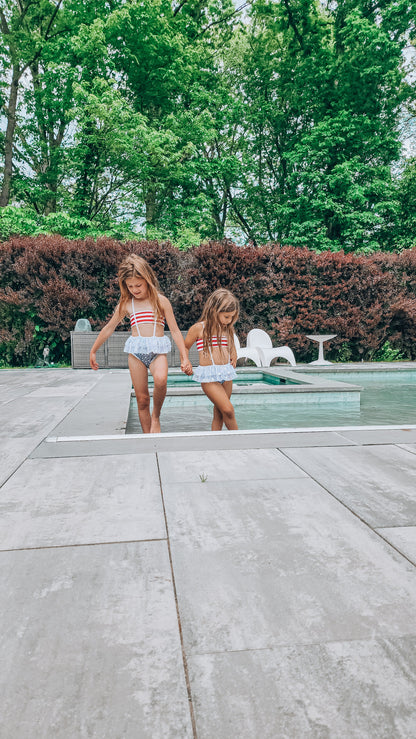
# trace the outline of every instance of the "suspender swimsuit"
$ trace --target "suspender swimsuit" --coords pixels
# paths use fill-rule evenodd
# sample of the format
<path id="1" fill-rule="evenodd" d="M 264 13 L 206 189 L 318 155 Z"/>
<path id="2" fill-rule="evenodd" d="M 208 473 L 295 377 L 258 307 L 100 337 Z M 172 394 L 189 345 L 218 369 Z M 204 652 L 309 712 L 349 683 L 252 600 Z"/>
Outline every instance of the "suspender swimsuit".
<path id="1" fill-rule="evenodd" d="M 131 327 L 135 326 L 139 334 L 136 336 L 131 335 L 127 340 L 124 347 L 124 352 L 132 354 L 137 358 L 148 368 L 153 360 L 160 354 L 167 354 L 171 349 L 171 344 L 170 339 L 166 336 L 156 337 L 157 312 L 142 311 L 145 315 L 145 320 L 140 321 L 143 323 L 151 322 L 146 319 L 154 315 L 153 326 L 153 335 L 149 337 L 145 337 L 140 334 L 139 321 L 137 317 L 141 313 L 136 313 L 134 307 L 134 300 L 132 297 L 132 312 L 130 317 Z"/>
<path id="2" fill-rule="evenodd" d="M 233 380 L 237 377 L 237 373 L 231 363 L 230 352 L 229 355 L 228 363 L 224 364 L 215 364 L 212 355 L 211 347 L 209 344 L 209 352 L 212 364 L 204 366 L 199 365 L 198 367 L 194 369 L 193 380 L 200 383 L 217 382 L 222 383 L 226 381 Z M 203 352 L 203 344 L 201 339 L 197 339 L 197 347 L 199 352 Z M 218 338 L 214 336 L 212 338 L 212 344 L 214 347 L 218 347 Z M 221 346 L 228 346 L 228 342 L 223 345 L 224 336 L 221 342 Z"/>

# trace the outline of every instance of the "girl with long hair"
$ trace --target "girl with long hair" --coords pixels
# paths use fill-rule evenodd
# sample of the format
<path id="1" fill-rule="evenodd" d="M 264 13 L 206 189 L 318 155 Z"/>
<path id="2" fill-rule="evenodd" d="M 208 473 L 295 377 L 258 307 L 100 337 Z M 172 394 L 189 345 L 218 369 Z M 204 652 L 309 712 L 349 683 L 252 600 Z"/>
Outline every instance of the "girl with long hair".
<path id="1" fill-rule="evenodd" d="M 118 275 L 121 297 L 113 315 L 97 336 L 90 353 L 90 365 L 95 371 L 99 368 L 96 358 L 96 352 L 109 337 L 127 314 L 130 318 L 131 334 L 125 344 L 124 350 L 128 355 L 128 364 L 136 397 L 140 423 L 144 433 L 160 433 L 160 413 L 166 395 L 168 370 L 167 354 L 171 349 L 171 343 L 168 337 L 164 335 L 164 327 L 166 322 L 179 351 L 182 371 L 189 375 L 192 374 L 192 368 L 182 335 L 179 329 L 169 300 L 160 293 L 157 279 L 152 269 L 144 258 L 131 253 L 120 265 Z M 152 374 L 154 382 L 152 414 L 150 412 L 150 399 L 148 385 L 148 370 Z"/>
<path id="2" fill-rule="evenodd" d="M 219 288 L 210 295 L 205 304 L 200 320 L 189 329 L 185 342 L 185 347 L 189 350 L 196 341 L 199 354 L 199 366 L 194 370 L 193 379 L 200 383 L 204 392 L 214 405 L 212 425 L 212 430 L 221 430 L 224 423 L 228 430 L 238 429 L 233 406 L 230 400 L 233 381 L 237 375 L 235 370 L 237 359 L 237 355 L 234 342 L 234 325 L 238 318 L 239 312 L 239 302 L 228 289 Z"/>

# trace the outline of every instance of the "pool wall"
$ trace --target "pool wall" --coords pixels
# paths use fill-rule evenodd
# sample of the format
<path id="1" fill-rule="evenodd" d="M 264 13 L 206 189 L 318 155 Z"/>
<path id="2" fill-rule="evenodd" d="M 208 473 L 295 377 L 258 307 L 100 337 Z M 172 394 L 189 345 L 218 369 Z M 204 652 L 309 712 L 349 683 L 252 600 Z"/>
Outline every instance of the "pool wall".
<path id="1" fill-rule="evenodd" d="M 236 368 L 239 378 L 261 375 L 265 377 L 279 378 L 282 384 L 255 383 L 241 386 L 234 382 L 232 398 L 234 405 L 256 404 L 331 403 L 360 404 L 360 398 L 361 386 L 320 377 L 280 367 L 262 368 L 251 368 Z M 168 385 L 167 394 L 164 405 L 180 407 L 195 405 L 212 405 L 197 382 L 187 385 Z M 169 376 L 181 376 L 180 371 L 170 369 Z"/>

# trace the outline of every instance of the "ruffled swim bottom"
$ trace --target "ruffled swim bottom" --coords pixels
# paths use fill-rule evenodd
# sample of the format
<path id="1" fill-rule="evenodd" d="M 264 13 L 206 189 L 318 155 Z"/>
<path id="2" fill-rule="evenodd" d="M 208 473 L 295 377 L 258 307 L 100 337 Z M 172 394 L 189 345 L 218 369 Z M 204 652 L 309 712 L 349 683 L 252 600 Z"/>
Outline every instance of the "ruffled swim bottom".
<path id="1" fill-rule="evenodd" d="M 215 364 L 204 366 L 199 365 L 194 371 L 192 380 L 201 383 L 218 382 L 222 383 L 226 381 L 233 380 L 237 377 L 237 373 L 231 363 L 221 365 Z"/>
<path id="2" fill-rule="evenodd" d="M 155 336 L 146 337 L 140 336 L 130 336 L 125 343 L 124 352 L 136 355 L 156 354 L 166 354 L 171 351 L 171 340 L 166 336 L 159 337 Z"/>

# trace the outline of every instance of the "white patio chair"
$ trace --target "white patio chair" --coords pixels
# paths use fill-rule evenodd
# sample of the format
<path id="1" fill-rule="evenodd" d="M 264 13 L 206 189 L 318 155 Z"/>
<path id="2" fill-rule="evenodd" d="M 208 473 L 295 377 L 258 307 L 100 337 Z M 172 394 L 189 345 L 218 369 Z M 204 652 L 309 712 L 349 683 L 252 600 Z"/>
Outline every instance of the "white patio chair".
<path id="1" fill-rule="evenodd" d="M 245 358 L 250 359 L 257 365 L 255 366 L 261 367 L 262 365 L 261 359 L 259 353 L 256 348 L 241 347 L 239 340 L 236 334 L 234 334 L 234 341 L 237 354 L 237 359 L 241 359 Z"/>
<path id="2" fill-rule="evenodd" d="M 269 366 L 275 357 L 280 357 L 287 360 L 292 366 L 296 366 L 296 361 L 292 350 L 287 346 L 273 347 L 271 338 L 266 332 L 260 329 L 252 329 L 247 336 L 247 346 L 250 350 L 255 348 L 260 356 L 262 366 Z"/>

